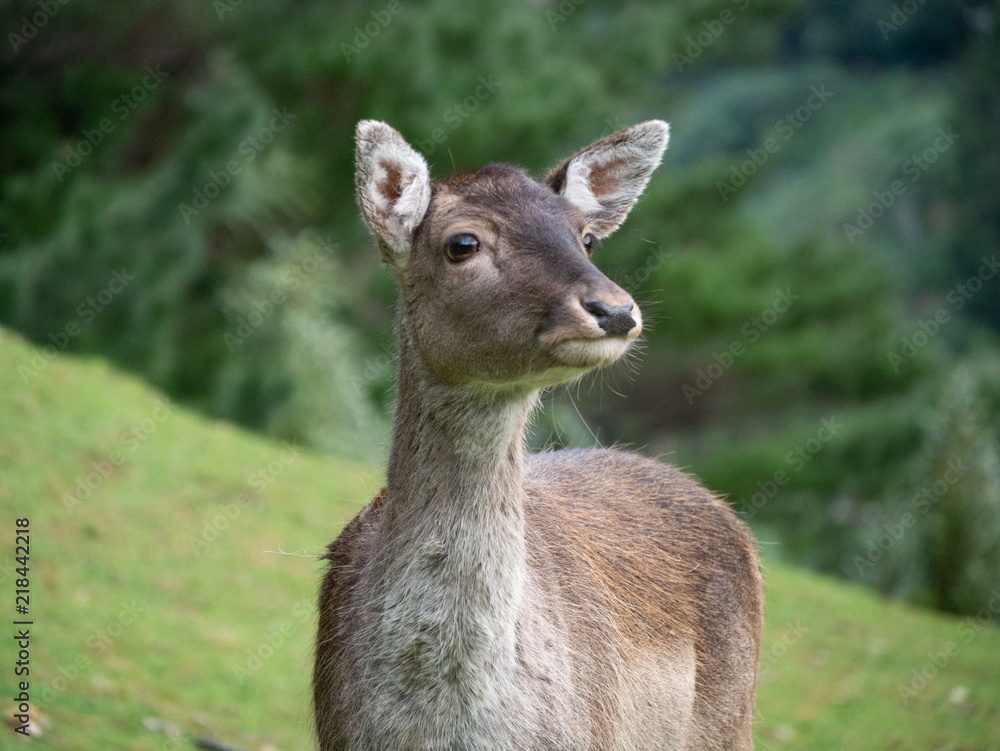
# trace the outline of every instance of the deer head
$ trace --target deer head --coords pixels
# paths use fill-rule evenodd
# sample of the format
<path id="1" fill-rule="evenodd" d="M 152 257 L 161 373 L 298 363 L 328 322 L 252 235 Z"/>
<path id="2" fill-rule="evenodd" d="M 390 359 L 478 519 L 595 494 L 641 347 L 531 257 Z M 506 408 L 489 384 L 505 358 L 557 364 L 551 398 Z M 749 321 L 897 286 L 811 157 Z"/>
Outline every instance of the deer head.
<path id="1" fill-rule="evenodd" d="M 426 162 L 394 129 L 381 122 L 363 121 L 357 125 L 356 175 L 357 195 L 365 219 L 377 238 L 386 264 L 397 276 L 400 287 L 400 346 L 411 345 L 432 375 L 443 384 L 542 387 L 570 380 L 593 368 L 611 364 L 623 354 L 642 330 L 641 312 L 629 295 L 598 270 L 591 259 L 598 241 L 619 228 L 659 163 L 668 141 L 668 124 L 654 119 L 600 139 L 564 161 L 539 183 L 520 168 L 498 164 L 431 182 Z"/>

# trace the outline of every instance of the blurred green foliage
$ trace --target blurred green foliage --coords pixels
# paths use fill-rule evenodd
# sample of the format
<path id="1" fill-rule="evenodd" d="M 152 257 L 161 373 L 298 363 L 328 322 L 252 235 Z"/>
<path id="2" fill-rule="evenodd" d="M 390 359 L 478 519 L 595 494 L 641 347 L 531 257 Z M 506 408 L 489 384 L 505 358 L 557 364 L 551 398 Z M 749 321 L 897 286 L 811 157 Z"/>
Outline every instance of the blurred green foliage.
<path id="1" fill-rule="evenodd" d="M 998 4 L 712 0 L 669 4 L 572 0 L 532 2 L 249 3 L 240 0 L 48 3 L 15 0 L 2 8 L 9 34 L 0 61 L 0 320 L 55 351 L 101 353 L 201 411 L 337 453 L 376 460 L 384 455 L 393 379 L 392 285 L 358 216 L 353 196 L 353 127 L 360 118 L 386 119 L 427 155 L 435 176 L 493 161 L 516 162 L 537 174 L 600 135 L 653 116 L 671 120 L 674 136 L 666 161 L 625 227 L 599 250 L 596 263 L 640 300 L 650 324 L 642 364 L 605 373 L 550 398 L 532 437 L 534 445 L 627 441 L 688 467 L 731 501 L 784 557 L 946 609 L 973 612 L 1000 582 L 998 341 L 1000 285 L 993 254 L 1000 248 Z M 883 551 L 878 543 L 918 494 L 960 461 L 973 468 Z M 38 362 L 19 365 L 25 384 L 38 376 Z"/>

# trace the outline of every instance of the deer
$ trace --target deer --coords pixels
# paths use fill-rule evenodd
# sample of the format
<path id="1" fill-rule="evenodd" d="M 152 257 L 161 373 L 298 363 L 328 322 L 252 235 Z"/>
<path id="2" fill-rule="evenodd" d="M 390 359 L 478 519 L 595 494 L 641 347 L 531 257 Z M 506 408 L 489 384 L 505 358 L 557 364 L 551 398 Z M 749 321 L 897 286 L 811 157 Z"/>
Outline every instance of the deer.
<path id="1" fill-rule="evenodd" d="M 521 168 L 498 163 L 431 181 L 426 160 L 386 123 L 365 119 L 356 128 L 356 189 L 360 210 L 398 284 L 396 401 L 385 486 L 329 545 L 319 597 L 313 688 L 316 737 L 322 750 L 530 751 L 750 750 L 763 616 L 760 566 L 752 536 L 727 503 L 673 466 L 623 450 L 604 448 L 525 452 L 525 429 L 543 391 L 620 360 L 642 331 L 642 316 L 634 300 L 591 262 L 598 241 L 617 230 L 645 189 L 667 146 L 669 125 L 653 119 L 602 137 L 536 180 Z"/>

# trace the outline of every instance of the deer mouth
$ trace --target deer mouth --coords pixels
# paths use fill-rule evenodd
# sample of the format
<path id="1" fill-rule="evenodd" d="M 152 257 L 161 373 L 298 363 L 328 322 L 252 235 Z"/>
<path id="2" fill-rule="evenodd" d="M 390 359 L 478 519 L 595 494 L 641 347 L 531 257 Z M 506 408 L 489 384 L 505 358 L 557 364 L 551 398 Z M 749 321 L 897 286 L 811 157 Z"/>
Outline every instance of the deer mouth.
<path id="1" fill-rule="evenodd" d="M 618 360 L 629 348 L 635 337 L 604 336 L 602 331 L 598 336 L 590 336 L 566 338 L 551 347 L 550 352 L 561 365 L 585 369 L 589 369 L 607 366 Z"/>
<path id="2" fill-rule="evenodd" d="M 572 308 L 572 318 L 540 335 L 540 343 L 560 365 L 585 369 L 603 367 L 616 361 L 626 352 L 642 330 L 642 315 L 635 306 L 629 305 L 629 316 L 618 316 L 628 321 L 609 320 L 607 313 L 618 309 L 602 306 L 602 311 L 593 311 L 585 305 Z M 590 303 L 591 309 L 598 306 Z"/>

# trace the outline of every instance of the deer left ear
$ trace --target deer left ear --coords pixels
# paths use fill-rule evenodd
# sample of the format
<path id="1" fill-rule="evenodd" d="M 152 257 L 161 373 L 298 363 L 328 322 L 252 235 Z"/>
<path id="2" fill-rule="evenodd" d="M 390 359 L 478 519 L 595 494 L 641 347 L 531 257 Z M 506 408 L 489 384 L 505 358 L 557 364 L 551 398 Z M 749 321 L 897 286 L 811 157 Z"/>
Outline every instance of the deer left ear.
<path id="1" fill-rule="evenodd" d="M 593 233 L 599 237 L 605 237 L 619 227 L 646 186 L 654 169 L 659 165 L 669 138 L 669 124 L 659 120 L 651 120 L 622 130 L 600 139 L 563 162 L 546 176 L 545 182 L 584 212 Z"/>

